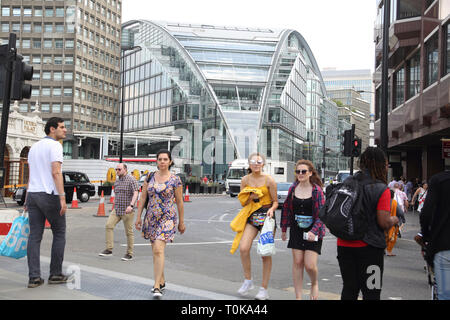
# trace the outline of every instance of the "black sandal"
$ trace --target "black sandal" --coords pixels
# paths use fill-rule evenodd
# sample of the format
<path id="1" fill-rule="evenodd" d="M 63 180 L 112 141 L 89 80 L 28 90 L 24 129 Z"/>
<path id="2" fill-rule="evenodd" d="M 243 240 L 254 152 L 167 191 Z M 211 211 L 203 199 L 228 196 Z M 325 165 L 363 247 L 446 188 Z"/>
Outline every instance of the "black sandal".
<path id="1" fill-rule="evenodd" d="M 28 288 L 34 288 L 39 286 L 43 284 L 44 284 L 44 280 L 40 277 L 37 278 L 29 279 L 28 286 Z"/>

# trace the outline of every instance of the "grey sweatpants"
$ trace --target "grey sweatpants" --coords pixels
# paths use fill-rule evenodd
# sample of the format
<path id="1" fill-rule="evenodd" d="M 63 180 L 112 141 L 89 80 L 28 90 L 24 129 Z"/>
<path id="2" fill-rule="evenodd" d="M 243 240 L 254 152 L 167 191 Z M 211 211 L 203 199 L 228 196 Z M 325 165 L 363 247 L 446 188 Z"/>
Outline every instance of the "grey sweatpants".
<path id="1" fill-rule="evenodd" d="M 40 247 L 46 219 L 50 222 L 53 238 L 51 252 L 50 275 L 62 275 L 62 265 L 64 257 L 66 228 L 66 215 L 60 216 L 61 206 L 59 196 L 48 194 L 44 192 L 30 192 L 27 196 L 27 205 L 29 217 L 30 229 L 27 251 L 27 256 L 29 272 L 29 278 L 36 278 L 41 276 L 40 263 Z"/>

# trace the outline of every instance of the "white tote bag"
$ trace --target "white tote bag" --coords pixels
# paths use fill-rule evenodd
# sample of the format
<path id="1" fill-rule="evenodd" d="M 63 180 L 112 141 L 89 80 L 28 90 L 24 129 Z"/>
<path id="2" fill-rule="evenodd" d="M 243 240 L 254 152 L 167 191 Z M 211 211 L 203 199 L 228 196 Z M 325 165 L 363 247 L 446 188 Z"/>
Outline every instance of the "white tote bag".
<path id="1" fill-rule="evenodd" d="M 264 224 L 262 228 L 258 243 L 257 244 L 257 253 L 262 256 L 270 256 L 274 255 L 276 251 L 275 249 L 274 236 L 275 220 L 272 218 L 266 217 Z"/>

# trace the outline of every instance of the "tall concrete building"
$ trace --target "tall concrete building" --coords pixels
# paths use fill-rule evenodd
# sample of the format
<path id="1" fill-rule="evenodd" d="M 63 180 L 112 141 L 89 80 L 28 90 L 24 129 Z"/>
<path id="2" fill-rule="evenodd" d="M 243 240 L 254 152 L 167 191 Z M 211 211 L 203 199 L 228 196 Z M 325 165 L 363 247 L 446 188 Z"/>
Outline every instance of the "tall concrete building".
<path id="1" fill-rule="evenodd" d="M 391 0 L 389 28 L 389 54 L 387 58 L 388 70 L 388 103 L 387 107 L 388 129 L 388 153 L 393 176 L 398 177 L 402 175 L 409 178 L 427 179 L 436 173 L 444 170 L 445 165 L 450 166 L 450 158 L 445 158 L 441 139 L 450 138 L 450 3 L 446 0 Z M 377 19 L 374 32 L 375 50 L 375 74 L 381 74 L 383 59 L 383 18 L 385 0 L 377 0 Z M 375 77 L 376 93 L 375 118 L 375 138 L 380 139 L 380 119 L 382 100 L 381 77 Z"/>
<path id="2" fill-rule="evenodd" d="M 372 104 L 373 88 L 372 77 L 372 73 L 370 69 L 352 70 L 340 70 L 329 68 L 327 68 L 321 71 L 324 83 L 327 89 L 327 90 L 344 89 L 352 89 L 359 92 L 364 100 Z"/>
<path id="3" fill-rule="evenodd" d="M 23 56 L 25 61 L 34 67 L 32 99 L 21 101 L 19 107 L 20 113 L 31 113 L 38 107 L 44 120 L 54 116 L 62 117 L 68 130 L 68 137 L 64 142 L 64 157 L 69 158 L 96 158 L 99 154 L 99 140 L 91 137 L 89 132 L 110 132 L 117 131 L 120 90 L 121 18 L 122 0 L 2 0 L 0 16 L 0 38 L 1 44 L 7 43 L 10 32 L 17 34 L 17 52 Z"/>
<path id="4" fill-rule="evenodd" d="M 355 124 L 355 135 L 362 139 L 362 149 L 364 150 L 369 144 L 369 139 L 370 105 L 366 100 L 362 99 L 361 95 L 356 91 L 352 89 L 337 89 L 333 90 L 326 90 L 331 100 L 338 101 L 339 119 L 344 118 L 352 124 Z"/>

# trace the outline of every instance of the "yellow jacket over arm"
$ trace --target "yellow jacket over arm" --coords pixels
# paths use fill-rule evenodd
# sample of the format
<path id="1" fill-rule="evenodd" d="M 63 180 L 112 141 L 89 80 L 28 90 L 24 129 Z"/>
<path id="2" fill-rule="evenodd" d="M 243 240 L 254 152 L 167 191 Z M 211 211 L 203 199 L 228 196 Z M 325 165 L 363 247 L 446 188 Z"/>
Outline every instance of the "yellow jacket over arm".
<path id="1" fill-rule="evenodd" d="M 250 193 L 256 193 L 260 199 L 263 195 L 262 191 L 258 188 L 246 187 L 239 193 L 238 198 L 242 205 L 244 206 L 232 221 L 230 224 L 231 229 L 237 233 L 233 241 L 230 253 L 234 254 L 238 247 L 244 231 L 248 217 L 262 206 L 261 202 L 257 202 L 251 201 L 245 206 L 244 205 L 248 200 Z"/>

